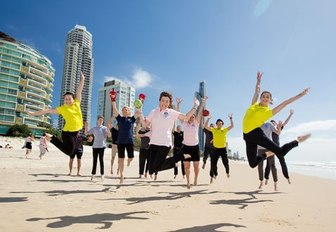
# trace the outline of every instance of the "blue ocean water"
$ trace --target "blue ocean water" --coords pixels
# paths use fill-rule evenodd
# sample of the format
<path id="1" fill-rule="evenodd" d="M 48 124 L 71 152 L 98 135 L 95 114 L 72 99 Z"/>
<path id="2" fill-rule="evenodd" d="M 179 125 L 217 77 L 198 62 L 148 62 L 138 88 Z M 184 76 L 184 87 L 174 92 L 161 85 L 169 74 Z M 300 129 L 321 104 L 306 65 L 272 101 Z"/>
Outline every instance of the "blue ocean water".
<path id="1" fill-rule="evenodd" d="M 325 178 L 332 179 L 336 180 L 336 161 L 323 163 L 324 162 L 289 162 L 288 160 L 287 164 L 289 169 L 289 172 L 293 172 L 305 175 L 321 177 L 321 178 Z"/>

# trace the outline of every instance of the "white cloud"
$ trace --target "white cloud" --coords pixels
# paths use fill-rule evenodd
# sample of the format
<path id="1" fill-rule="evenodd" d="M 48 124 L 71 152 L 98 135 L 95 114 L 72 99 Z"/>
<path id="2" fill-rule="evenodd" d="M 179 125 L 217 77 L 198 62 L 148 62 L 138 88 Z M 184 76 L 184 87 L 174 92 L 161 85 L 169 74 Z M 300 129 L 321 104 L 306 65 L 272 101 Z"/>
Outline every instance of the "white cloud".
<path id="1" fill-rule="evenodd" d="M 132 83 L 133 83 L 135 88 L 144 88 L 149 87 L 151 83 L 153 78 L 152 77 L 150 73 L 146 71 L 141 69 L 138 69 L 134 71 L 132 78 Z"/>
<path id="2" fill-rule="evenodd" d="M 124 82 L 133 87 L 137 89 L 146 88 L 146 87 L 150 87 L 153 80 L 153 79 L 152 75 L 148 72 L 140 68 L 139 68 L 135 70 L 134 69 L 131 79 L 125 78 L 120 78 L 112 76 L 108 76 L 104 77 L 104 81 L 116 80 Z"/>
<path id="3" fill-rule="evenodd" d="M 336 132 L 336 120 L 326 120 L 322 121 L 314 121 L 298 124 L 297 126 L 290 128 L 286 128 L 288 129 L 284 130 L 284 133 L 293 133 L 298 134 L 300 133 L 309 131 L 310 132 Z"/>

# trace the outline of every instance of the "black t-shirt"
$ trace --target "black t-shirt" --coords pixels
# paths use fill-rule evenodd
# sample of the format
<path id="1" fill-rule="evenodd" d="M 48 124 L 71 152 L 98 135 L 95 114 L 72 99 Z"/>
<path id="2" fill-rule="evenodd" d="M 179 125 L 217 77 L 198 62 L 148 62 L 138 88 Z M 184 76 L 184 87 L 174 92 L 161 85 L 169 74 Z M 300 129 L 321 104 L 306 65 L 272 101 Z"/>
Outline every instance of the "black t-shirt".
<path id="1" fill-rule="evenodd" d="M 181 147 L 183 146 L 182 141 L 183 143 L 183 131 L 178 132 L 176 131 L 173 132 L 174 140 L 174 147 Z"/>
<path id="2" fill-rule="evenodd" d="M 111 129 L 112 141 L 113 144 L 117 144 L 118 136 L 118 130 L 116 128 L 112 127 Z"/>

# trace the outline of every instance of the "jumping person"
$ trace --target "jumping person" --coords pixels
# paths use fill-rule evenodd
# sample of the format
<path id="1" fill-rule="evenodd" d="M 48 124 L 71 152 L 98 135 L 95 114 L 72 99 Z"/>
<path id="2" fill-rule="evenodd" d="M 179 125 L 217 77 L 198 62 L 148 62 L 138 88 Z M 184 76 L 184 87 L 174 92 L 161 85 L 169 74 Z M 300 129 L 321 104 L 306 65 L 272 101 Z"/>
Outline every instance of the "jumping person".
<path id="1" fill-rule="evenodd" d="M 207 160 L 210 155 L 210 158 L 212 154 L 214 149 L 213 148 L 213 136 L 212 132 L 206 129 L 205 126 L 206 125 L 208 125 L 209 121 L 211 118 L 212 117 L 208 116 L 205 123 L 202 123 L 203 133 L 204 131 L 205 137 L 205 142 L 203 156 L 203 162 L 202 169 L 205 169 L 206 163 Z M 212 122 L 210 125 L 210 128 L 214 128 L 214 124 Z"/>
<path id="2" fill-rule="evenodd" d="M 181 125 L 178 125 L 177 124 L 176 129 L 173 133 L 173 156 L 177 158 L 179 155 L 180 157 L 180 153 L 183 153 L 183 145 L 184 133 L 181 129 Z M 183 160 L 181 162 L 181 171 L 184 179 L 185 175 L 185 170 Z M 177 177 L 178 173 L 178 166 L 175 166 L 174 169 L 174 179 Z"/>
<path id="3" fill-rule="evenodd" d="M 213 138 L 213 145 L 214 149 L 212 154 L 210 157 L 211 166 L 210 171 L 210 183 L 213 183 L 213 181 L 218 175 L 218 170 L 217 166 L 218 160 L 221 156 L 222 162 L 225 168 L 227 177 L 231 176 L 230 175 L 229 163 L 227 153 L 227 147 L 226 149 L 227 144 L 226 139 L 227 141 L 227 134 L 234 126 L 233 117 L 232 119 L 232 114 L 229 114 L 230 125 L 229 126 L 225 128 L 223 127 L 224 123 L 222 119 L 217 119 L 215 128 L 208 127 L 207 125 L 208 121 L 206 122 L 205 129 L 206 129 L 212 132 Z"/>
<path id="4" fill-rule="evenodd" d="M 118 136 L 118 126 L 116 121 L 113 116 L 110 121 L 111 125 L 112 123 L 111 134 L 112 141 L 111 156 L 111 165 L 110 174 L 113 175 L 113 169 L 115 158 L 117 154 L 118 148 L 117 144 Z M 120 170 L 117 170 L 117 175 L 119 171 Z"/>
<path id="5" fill-rule="evenodd" d="M 150 155 L 149 148 L 150 136 L 151 134 L 150 127 L 144 128 L 143 126 L 137 133 L 137 137 L 140 137 L 141 143 L 140 142 L 139 161 L 139 178 L 141 178 L 144 176 L 146 179 L 147 177 L 147 176 L 149 168 L 148 166 L 149 162 L 149 153 Z"/>
<path id="6" fill-rule="evenodd" d="M 159 106 L 151 111 L 145 119 L 141 113 L 140 119 L 141 118 L 142 125 L 146 127 L 151 123 L 151 129 L 152 133 L 150 141 L 150 151 L 149 174 L 151 175 L 155 173 L 154 181 L 157 177 L 157 172 L 169 169 L 175 167 L 176 163 L 184 158 L 190 158 L 190 155 L 185 155 L 181 154 L 177 157 L 166 158 L 171 148 L 172 144 L 172 132 L 174 124 L 177 119 L 184 121 L 189 119 L 191 115 L 195 113 L 199 105 L 199 101 L 195 99 L 193 108 L 185 115 L 173 109 L 172 108 L 173 98 L 171 94 L 167 92 L 161 92 L 159 99 Z"/>
<path id="7" fill-rule="evenodd" d="M 83 127 L 83 121 L 82 114 L 80 106 L 81 98 L 81 93 L 83 89 L 85 78 L 83 73 L 81 72 L 80 76 L 80 80 L 77 89 L 76 98 L 73 93 L 67 92 L 63 95 L 64 103 L 63 105 L 56 108 L 51 108 L 33 112 L 26 112 L 30 115 L 34 116 L 38 116 L 46 114 L 59 114 L 65 119 L 65 124 L 62 130 L 62 141 L 55 136 L 46 133 L 47 138 L 51 140 L 49 141 L 53 144 L 66 155 L 71 156 L 74 151 L 76 146 L 77 136 L 79 132 Z"/>
<path id="8" fill-rule="evenodd" d="M 48 150 L 46 134 L 44 133 L 42 137 L 40 138 L 39 143 L 39 147 L 40 153 L 39 158 L 42 159 L 42 158 Z"/>
<path id="9" fill-rule="evenodd" d="M 88 129 L 88 123 L 85 123 L 85 134 L 89 134 L 94 136 L 94 141 L 92 147 L 93 158 L 93 162 L 91 181 L 93 180 L 94 176 L 96 174 L 97 160 L 99 156 L 100 169 L 101 177 L 102 182 L 104 179 L 104 153 L 106 146 L 106 141 L 107 137 L 111 137 L 110 128 L 111 128 L 111 124 L 109 122 L 107 127 L 103 125 L 104 120 L 103 116 L 99 115 L 97 119 L 97 125 L 89 130 Z"/>
<path id="10" fill-rule="evenodd" d="M 131 115 L 130 107 L 126 106 L 122 107 L 122 116 L 120 115 L 118 110 L 116 106 L 116 102 L 117 93 L 113 91 L 114 92 L 110 92 L 111 103 L 112 105 L 113 115 L 116 119 L 118 123 L 118 138 L 117 142 L 118 152 L 118 167 L 120 179 L 120 184 L 122 184 L 124 180 L 124 169 L 125 151 L 126 149 L 128 158 L 127 162 L 127 166 L 129 166 L 134 157 L 134 145 L 133 134 L 134 126 L 136 119 L 140 113 L 136 112 L 134 116 Z"/>
<path id="11" fill-rule="evenodd" d="M 24 144 L 22 148 L 26 148 L 25 158 L 26 156 L 26 159 L 31 152 L 32 150 L 32 143 L 34 140 L 34 135 L 31 133 L 29 133 L 27 137 L 26 136 Z"/>
<path id="12" fill-rule="evenodd" d="M 183 160 L 187 183 L 187 187 L 189 190 L 191 186 L 190 181 L 190 171 L 191 161 L 193 162 L 194 174 L 194 180 L 193 185 L 196 186 L 198 182 L 199 166 L 200 157 L 199 144 L 199 137 L 198 135 L 199 127 L 203 111 L 206 99 L 202 98 L 200 106 L 199 105 L 197 116 L 193 113 L 187 121 L 181 121 L 183 128 L 184 132 L 183 143 L 183 154 L 188 154 L 192 157 Z"/>
<path id="13" fill-rule="evenodd" d="M 285 159 L 285 157 L 279 157 L 278 155 L 277 159 L 278 158 L 282 171 L 283 175 L 287 180 L 290 185 L 291 183 L 287 165 Z M 279 120 L 279 123 L 277 123 L 273 120 L 271 120 L 271 123 L 275 126 L 281 131 L 282 131 L 285 126 L 287 124 L 294 113 L 294 110 L 291 109 L 289 115 L 285 121 L 286 122 L 282 123 Z M 279 135 L 281 134 L 273 133 L 272 134 L 272 138 L 273 142 L 279 146 L 280 146 Z M 270 170 L 268 165 L 266 165 L 265 172 L 265 178 L 268 174 L 269 175 Z M 265 184 L 267 184 L 267 178 L 265 181 Z"/>
<path id="14" fill-rule="evenodd" d="M 260 102 L 257 102 L 258 97 L 260 92 L 260 85 L 262 76 L 262 72 L 257 72 L 257 81 L 254 95 L 252 99 L 252 104 L 247 110 L 244 117 L 243 122 L 243 137 L 245 141 L 246 145 L 246 149 L 248 161 L 251 168 L 255 167 L 263 160 L 268 156 L 275 154 L 280 157 L 285 156 L 292 148 L 297 147 L 299 143 L 304 141 L 309 138 L 312 134 L 307 134 L 302 136 L 298 136 L 297 139 L 280 147 L 267 137 L 264 133 L 260 127 L 269 119 L 273 116 L 280 112 L 284 107 L 302 97 L 308 93 L 308 88 L 304 89 L 301 93 L 284 101 L 277 106 L 272 109 L 268 106 L 272 103 L 272 96 L 270 92 L 266 91 L 262 92 L 260 96 Z M 257 145 L 260 145 L 269 151 L 263 157 L 257 156 Z"/>

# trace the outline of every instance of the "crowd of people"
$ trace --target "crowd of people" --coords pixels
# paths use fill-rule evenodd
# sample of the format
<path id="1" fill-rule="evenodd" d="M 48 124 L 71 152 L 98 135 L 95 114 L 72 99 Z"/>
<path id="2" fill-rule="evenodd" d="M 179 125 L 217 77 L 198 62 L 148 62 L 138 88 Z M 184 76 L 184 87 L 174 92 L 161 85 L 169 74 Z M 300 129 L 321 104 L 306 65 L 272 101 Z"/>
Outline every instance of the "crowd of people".
<path id="1" fill-rule="evenodd" d="M 115 174 L 113 166 L 116 157 L 118 157 L 117 172 L 121 185 L 124 181 L 125 165 L 129 166 L 134 158 L 134 136 L 141 139 L 139 158 L 139 178 L 151 178 L 156 181 L 160 172 L 169 169 L 174 169 L 174 179 L 178 174 L 178 168 L 180 161 L 182 174 L 186 181 L 186 185 L 188 189 L 198 184 L 198 177 L 200 170 L 201 153 L 198 135 L 199 128 L 203 129 L 205 136 L 202 169 L 206 166 L 208 157 L 210 157 L 210 184 L 218 177 L 217 161 L 221 158 L 228 179 L 230 175 L 230 169 L 227 151 L 227 133 L 234 128 L 233 113 L 228 114 L 230 124 L 224 127 L 224 121 L 219 117 L 215 123 L 208 124 L 212 117 L 205 108 L 207 97 L 203 97 L 200 101 L 195 98 L 191 109 L 185 114 L 180 111 L 181 98 L 176 98 L 176 107 L 173 106 L 174 101 L 171 93 L 164 91 L 159 95 L 159 104 L 145 117 L 142 111 L 142 104 L 146 95 L 141 94 L 140 103 L 137 99 L 135 114 L 131 115 L 130 106 L 125 106 L 120 109 L 116 107 L 117 91 L 110 91 L 113 116 L 104 127 L 104 116 L 98 116 L 97 125 L 89 129 L 89 125 L 83 122 L 80 104 L 82 91 L 85 79 L 84 75 L 81 73 L 79 84 L 76 95 L 69 92 L 64 94 L 64 104 L 54 109 L 53 108 L 27 113 L 33 116 L 37 116 L 45 114 L 60 114 L 64 119 L 65 123 L 61 140 L 50 134 L 45 133 L 40 140 L 40 160 L 48 150 L 47 141 L 49 141 L 70 158 L 69 163 L 69 175 L 72 175 L 74 157 L 77 157 L 77 175 L 80 176 L 81 160 L 83 152 L 83 140 L 93 141 L 92 150 L 93 163 L 91 181 L 96 174 L 96 168 L 99 157 L 101 180 L 104 181 L 104 152 L 107 145 L 106 141 L 108 137 L 112 137 L 112 149 L 110 175 Z M 268 182 L 270 172 L 272 172 L 274 183 L 274 188 L 276 192 L 278 179 L 274 156 L 278 158 L 285 178 L 290 182 L 285 156 L 289 151 L 310 137 L 310 134 L 303 135 L 290 142 L 280 146 L 279 135 L 293 114 L 293 109 L 285 122 L 276 122 L 270 119 L 291 103 L 307 94 L 309 89 L 305 89 L 297 95 L 284 101 L 274 108 L 270 108 L 272 101 L 272 94 L 266 90 L 260 94 L 260 88 L 262 73 L 258 72 L 255 90 L 251 103 L 246 112 L 243 121 L 243 136 L 246 146 L 246 154 L 251 168 L 258 167 L 258 171 L 260 183 L 259 188 Z M 30 134 L 25 141 L 26 157 L 31 153 L 34 136 Z M 264 174 L 263 167 L 264 160 L 268 160 Z M 191 181 L 191 169 L 195 178 Z M 169 155 L 171 150 L 174 155 Z"/>

